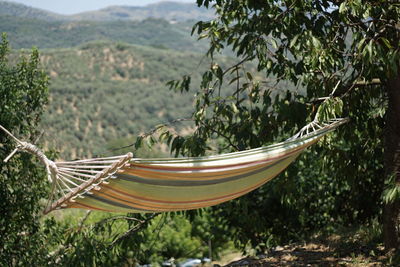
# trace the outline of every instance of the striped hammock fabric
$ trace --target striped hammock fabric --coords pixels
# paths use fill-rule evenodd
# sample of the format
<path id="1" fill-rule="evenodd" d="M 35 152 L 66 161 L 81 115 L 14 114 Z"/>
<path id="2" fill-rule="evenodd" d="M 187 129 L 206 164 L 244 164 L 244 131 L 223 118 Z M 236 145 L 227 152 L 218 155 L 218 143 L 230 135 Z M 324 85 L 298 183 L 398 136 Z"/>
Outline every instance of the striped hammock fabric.
<path id="1" fill-rule="evenodd" d="M 284 142 L 255 149 L 213 156 L 190 158 L 145 159 L 133 158 L 131 152 L 123 156 L 63 162 L 55 162 L 53 174 L 53 189 L 54 194 L 52 198 L 57 199 L 46 208 L 45 213 L 62 208 L 77 208 L 115 212 L 157 212 L 187 210 L 200 208 L 219 204 L 241 196 L 261 186 L 275 177 L 297 158 L 302 151 L 316 142 L 322 137 L 344 123 L 347 119 L 336 119 L 324 124 L 314 122 L 306 126 L 296 135 Z"/>

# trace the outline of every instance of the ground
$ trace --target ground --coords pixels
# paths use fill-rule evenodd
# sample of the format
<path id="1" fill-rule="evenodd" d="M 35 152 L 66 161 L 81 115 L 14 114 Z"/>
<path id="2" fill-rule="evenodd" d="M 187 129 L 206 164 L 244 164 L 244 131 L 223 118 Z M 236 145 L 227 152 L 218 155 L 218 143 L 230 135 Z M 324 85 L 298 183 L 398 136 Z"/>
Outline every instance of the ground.
<path id="1" fill-rule="evenodd" d="M 236 254 L 232 254 L 230 260 L 228 255 L 224 261 L 216 262 L 216 264 L 227 266 L 351 266 L 355 267 L 382 266 L 400 266 L 399 258 L 384 252 L 384 248 L 381 244 L 362 245 L 357 237 L 350 237 L 347 235 L 331 235 L 326 237 L 321 236 L 313 238 L 310 241 L 302 243 L 295 243 L 281 247 L 281 245 L 272 249 L 259 256 L 245 257 Z"/>

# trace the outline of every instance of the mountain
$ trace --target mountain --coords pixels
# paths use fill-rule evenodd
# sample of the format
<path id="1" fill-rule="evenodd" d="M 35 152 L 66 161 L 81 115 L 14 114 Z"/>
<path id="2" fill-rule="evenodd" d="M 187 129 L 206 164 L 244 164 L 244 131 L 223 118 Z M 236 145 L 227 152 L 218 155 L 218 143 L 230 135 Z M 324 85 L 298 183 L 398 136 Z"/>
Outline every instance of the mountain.
<path id="1" fill-rule="evenodd" d="M 172 79 L 178 79 L 183 75 L 199 71 L 203 68 L 198 65 L 202 55 L 189 52 L 180 52 L 133 45 L 104 42 L 93 42 L 74 48 L 41 50 L 41 61 L 50 76 L 50 102 L 41 127 L 46 130 L 43 139 L 47 148 L 56 148 L 60 153 L 62 158 L 86 158 L 96 155 L 104 155 L 107 151 L 107 144 L 121 138 L 132 143 L 135 135 L 152 129 L 155 125 L 178 118 L 189 117 L 192 111 L 193 93 L 180 94 L 168 90 L 164 83 Z M 193 81 L 194 88 L 199 85 L 200 77 L 194 76 Z"/>
<path id="2" fill-rule="evenodd" d="M 50 21 L 10 16 L 0 16 L 0 32 L 6 32 L 13 48 L 30 48 L 34 45 L 40 49 L 47 48 L 63 48 L 76 46 L 90 41 L 103 40 L 109 40 L 120 42 L 178 50 L 201 51 L 205 51 L 207 46 L 205 41 L 196 42 L 196 38 L 190 35 L 191 23 L 184 22 L 173 24 L 161 19 L 147 19 L 140 21 Z"/>
<path id="3" fill-rule="evenodd" d="M 200 8 L 194 3 L 162 2 L 141 7 L 135 6 L 113 6 L 94 11 L 84 12 L 72 15 L 64 15 L 58 14 L 44 10 L 31 7 L 22 4 L 0 0 L 0 16 L 9 16 L 36 19 L 48 21 L 118 21 L 123 20 L 138 21 L 150 18 L 163 19 L 172 22 L 181 22 L 189 20 L 195 21 L 200 20 L 208 20 L 213 17 L 213 13 L 209 10 L 204 8 Z"/>
<path id="4" fill-rule="evenodd" d="M 190 34 L 193 22 L 182 22 L 187 18 L 203 18 L 204 10 L 198 8 L 194 5 L 170 2 L 164 2 L 143 7 L 112 7 L 97 11 L 89 12 L 72 16 L 64 16 L 10 2 L 0 1 L 0 33 L 7 32 L 12 48 L 30 48 L 34 45 L 40 49 L 47 48 L 63 48 L 76 46 L 87 42 L 99 40 L 109 40 L 119 42 L 179 50 L 196 51 L 204 52 L 207 48 L 207 41 L 198 41 Z M 129 15 L 123 19 L 117 19 L 124 12 Z"/>
<path id="5" fill-rule="evenodd" d="M 42 140 L 47 148 L 55 148 L 64 159 L 89 158 L 95 155 L 108 155 L 108 147 L 113 147 L 131 144 L 138 134 L 149 131 L 159 124 L 177 119 L 190 117 L 193 110 L 194 90 L 186 93 L 171 92 L 166 85 L 169 80 L 179 79 L 184 75 L 192 74 L 192 88 L 197 91 L 200 86 L 200 74 L 207 69 L 210 62 L 203 58 L 203 54 L 169 50 L 111 42 L 92 42 L 74 48 L 58 49 L 47 49 L 41 51 L 41 61 L 50 78 L 50 96 L 48 108 L 40 128 L 45 129 L 44 136 Z M 233 58 L 221 57 L 217 59 L 221 66 L 225 67 L 234 63 Z M 179 130 L 187 130 L 191 125 L 190 121 L 182 124 L 174 125 Z M 225 86 L 223 95 L 229 88 Z"/>
<path id="6" fill-rule="evenodd" d="M 0 0 L 0 32 L 6 32 L 12 48 L 30 48 L 34 46 L 40 48 L 42 66 L 50 76 L 50 96 L 48 108 L 41 126 L 44 131 L 44 136 L 42 140 L 47 148 L 55 148 L 63 159 L 88 158 L 97 155 L 104 155 L 108 153 L 108 147 L 130 144 L 138 134 L 148 131 L 158 124 L 176 119 L 190 117 L 192 110 L 193 92 L 182 94 L 169 91 L 165 83 L 173 79 L 178 79 L 187 74 L 193 74 L 192 83 L 194 89 L 199 88 L 200 74 L 211 63 L 202 56 L 207 47 L 206 41 L 197 41 L 190 33 L 193 22 L 181 22 L 187 18 L 196 19 L 202 16 L 204 10 L 197 13 L 195 5 L 167 2 L 141 7 L 112 7 L 99 11 L 71 16 L 64 16 Z M 191 126 L 189 122 L 178 126 L 176 130 L 184 130 Z M 221 57 L 220 64 L 233 61 Z M 123 11 L 129 15 L 122 15 Z"/>
<path id="7" fill-rule="evenodd" d="M 159 2 L 161 3 L 151 4 L 143 7 L 129 6 L 112 6 L 100 10 L 81 13 L 70 16 L 75 20 L 90 20 L 99 21 L 122 20 L 143 20 L 147 18 L 158 18 L 173 22 L 181 22 L 190 20 L 194 21 L 203 20 L 210 20 L 213 16 L 213 12 L 204 8 L 198 8 L 195 4 L 172 2 Z"/>
<path id="8" fill-rule="evenodd" d="M 48 21 L 67 20 L 66 16 L 65 16 L 48 11 L 36 8 L 31 7 L 18 3 L 8 1 L 4 1 L 0 0 L 0 16 L 4 16 L 19 17 L 25 18 L 38 19 Z"/>

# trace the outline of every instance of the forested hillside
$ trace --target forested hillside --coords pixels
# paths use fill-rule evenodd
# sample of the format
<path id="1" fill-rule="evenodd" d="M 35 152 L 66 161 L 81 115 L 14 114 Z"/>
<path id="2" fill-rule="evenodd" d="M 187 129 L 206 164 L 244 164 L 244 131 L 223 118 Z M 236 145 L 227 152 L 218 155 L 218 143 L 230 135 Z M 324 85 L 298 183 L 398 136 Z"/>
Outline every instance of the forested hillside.
<path id="1" fill-rule="evenodd" d="M 10 2 L 0 1 L 0 32 L 6 32 L 13 49 L 28 49 L 34 46 L 40 48 L 42 65 L 51 78 L 49 106 L 42 125 L 45 135 L 44 139 L 47 147 L 57 149 L 63 158 L 88 157 L 105 153 L 108 142 L 115 144 L 117 140 L 132 140 L 133 136 L 150 129 L 157 124 L 178 118 L 187 117 L 192 113 L 192 95 L 186 94 L 182 95 L 170 92 L 165 84 L 168 80 L 179 79 L 182 75 L 199 72 L 199 63 L 207 45 L 205 42 L 198 42 L 190 33 L 193 22 L 185 21 L 190 15 L 192 19 L 204 18 L 212 14 L 205 9 L 197 9 L 195 5 L 167 2 L 140 7 L 116 6 L 96 11 L 67 16 L 60 15 Z M 121 17 L 122 12 L 130 15 Z M 193 82 L 199 84 L 195 77 Z"/>
<path id="2" fill-rule="evenodd" d="M 179 118 L 191 116 L 193 94 L 179 94 L 169 91 L 165 85 L 167 81 L 179 78 L 185 74 L 194 73 L 199 70 L 198 64 L 201 58 L 199 54 L 187 52 L 182 52 L 106 42 L 93 42 L 75 48 L 63 49 L 43 50 L 41 54 L 41 60 L 51 79 L 51 99 L 42 126 L 46 130 L 44 139 L 50 147 L 57 147 L 63 156 L 69 158 L 86 157 L 105 152 L 107 142 L 114 139 L 130 137 L 143 131 L 149 130 L 157 124 Z M 194 83 L 198 83 L 195 78 Z"/>
<path id="3" fill-rule="evenodd" d="M 182 3 L 170 1 L 166 1 L 158 3 L 151 4 L 144 6 L 112 6 L 97 10 L 70 15 L 63 15 L 13 2 L 0 0 L 0 15 L 5 15 L 36 19 L 48 21 L 57 21 L 61 20 L 66 21 L 102 21 L 125 20 L 143 20 L 147 18 L 157 18 L 169 21 L 178 21 L 183 22 L 189 20 L 206 20 L 211 18 L 214 12 L 205 8 L 200 8 L 193 4 L 189 3 Z"/>
<path id="4" fill-rule="evenodd" d="M 212 18 L 213 12 L 204 8 L 198 8 L 192 4 L 165 2 L 153 4 L 141 7 L 133 6 L 114 6 L 95 11 L 86 12 L 67 16 L 46 11 L 7 1 L 0 1 L 0 32 L 7 32 L 12 48 L 30 48 L 34 46 L 40 49 L 47 48 L 62 48 L 76 46 L 90 41 L 105 40 L 111 40 L 115 42 L 123 42 L 160 48 L 167 48 L 179 50 L 198 51 L 204 52 L 207 46 L 206 42 L 199 42 L 190 35 L 191 27 L 196 20 Z"/>
<path id="5" fill-rule="evenodd" d="M 6 1 L 1 0 L 0 3 L 0 15 L 14 16 L 26 18 L 34 18 L 49 21 L 53 21 L 57 20 L 66 19 L 66 17 L 62 15 L 47 11 L 35 8 L 30 7 L 22 4 Z"/>
<path id="6" fill-rule="evenodd" d="M 100 10 L 81 13 L 68 17 L 77 20 L 95 20 L 99 21 L 112 20 L 142 20 L 148 18 L 159 18 L 171 21 L 176 21 L 183 22 L 189 20 L 205 20 L 210 19 L 213 15 L 212 11 L 204 8 L 200 8 L 193 4 L 189 3 L 182 3 L 165 1 L 141 7 L 133 6 L 112 6 Z"/>
<path id="7" fill-rule="evenodd" d="M 123 42 L 161 48 L 168 48 L 177 50 L 198 51 L 205 51 L 206 47 L 206 42 L 197 42 L 195 38 L 190 35 L 191 23 L 185 22 L 173 24 L 163 19 L 154 19 L 150 18 L 142 21 L 51 21 L 41 20 L 29 18 L 24 18 L 13 16 L 0 16 L 0 32 L 7 32 L 13 48 L 29 48 L 35 46 L 41 49 L 46 48 L 62 48 L 75 46 L 89 41 L 104 40 L 111 40 L 117 42 Z"/>

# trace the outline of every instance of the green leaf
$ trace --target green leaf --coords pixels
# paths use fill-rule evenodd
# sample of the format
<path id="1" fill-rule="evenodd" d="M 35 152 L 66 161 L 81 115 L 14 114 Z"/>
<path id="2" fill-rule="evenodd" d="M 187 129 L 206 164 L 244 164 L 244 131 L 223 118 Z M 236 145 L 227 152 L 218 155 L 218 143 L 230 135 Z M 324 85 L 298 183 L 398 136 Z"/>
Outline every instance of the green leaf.
<path id="1" fill-rule="evenodd" d="M 367 49 L 370 57 L 372 58 L 373 54 L 373 40 L 370 40 L 367 46 Z"/>
<path id="2" fill-rule="evenodd" d="M 235 82 L 239 79 L 240 79 L 240 76 L 237 76 L 233 78 L 229 83 L 230 84 L 234 83 Z"/>
<path id="3" fill-rule="evenodd" d="M 218 65 L 216 70 L 216 74 L 217 78 L 221 81 L 223 80 L 223 72 L 220 66 Z"/>
<path id="4" fill-rule="evenodd" d="M 278 48 L 278 44 L 276 40 L 275 39 L 271 39 L 271 41 L 273 48 L 277 49 Z"/>
<path id="5" fill-rule="evenodd" d="M 139 136 L 136 138 L 135 147 L 136 150 L 140 148 L 142 144 L 143 138 L 142 136 Z"/>
<path id="6" fill-rule="evenodd" d="M 312 42 L 315 48 L 316 47 L 320 47 L 320 41 L 314 36 L 312 36 Z"/>
<path id="7" fill-rule="evenodd" d="M 250 72 L 246 72 L 247 79 L 248 78 L 251 82 L 253 79 L 253 77 L 251 73 Z"/>
<path id="8" fill-rule="evenodd" d="M 239 110 L 236 105 L 237 104 L 231 103 L 231 106 L 234 113 L 238 113 L 239 111 Z"/>
<path id="9" fill-rule="evenodd" d="M 340 4 L 339 9 L 339 13 L 342 14 L 347 11 L 347 8 L 346 3 L 347 5 L 346 1 L 344 1 Z"/>
<path id="10" fill-rule="evenodd" d="M 387 47 L 390 49 L 392 49 L 392 47 L 390 43 L 387 38 L 382 37 L 379 39 L 383 41 L 383 42 L 386 46 Z"/>
<path id="11" fill-rule="evenodd" d="M 295 46 L 300 35 L 298 34 L 299 35 L 295 35 L 290 42 L 289 47 L 292 48 Z"/>

